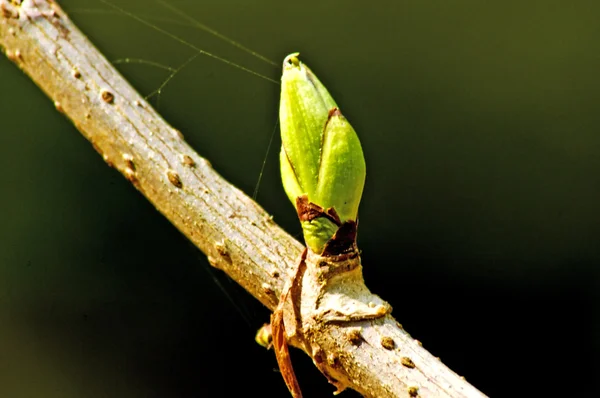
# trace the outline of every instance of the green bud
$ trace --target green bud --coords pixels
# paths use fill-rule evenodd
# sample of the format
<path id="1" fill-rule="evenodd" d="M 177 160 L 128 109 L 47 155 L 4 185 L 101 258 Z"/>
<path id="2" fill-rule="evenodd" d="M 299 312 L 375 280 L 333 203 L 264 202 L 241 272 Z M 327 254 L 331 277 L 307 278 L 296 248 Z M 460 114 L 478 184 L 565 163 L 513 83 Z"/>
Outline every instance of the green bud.
<path id="1" fill-rule="evenodd" d="M 356 221 L 366 173 L 365 161 L 359 139 L 353 128 L 339 110 L 336 103 L 323 85 L 307 66 L 298 60 L 298 52 L 286 57 L 283 64 L 280 110 L 282 145 L 280 156 L 282 178 L 285 191 L 292 202 L 296 205 L 299 197 L 306 195 L 309 202 L 321 207 L 323 211 L 333 208 L 338 217 L 318 217 L 307 220 L 301 218 L 306 244 L 316 253 L 322 253 L 324 246 L 333 236 L 341 224 L 350 221 Z"/>
<path id="2" fill-rule="evenodd" d="M 271 348 L 273 344 L 272 328 L 270 323 L 265 323 L 257 332 L 255 336 L 255 341 L 260 345 L 267 349 Z"/>

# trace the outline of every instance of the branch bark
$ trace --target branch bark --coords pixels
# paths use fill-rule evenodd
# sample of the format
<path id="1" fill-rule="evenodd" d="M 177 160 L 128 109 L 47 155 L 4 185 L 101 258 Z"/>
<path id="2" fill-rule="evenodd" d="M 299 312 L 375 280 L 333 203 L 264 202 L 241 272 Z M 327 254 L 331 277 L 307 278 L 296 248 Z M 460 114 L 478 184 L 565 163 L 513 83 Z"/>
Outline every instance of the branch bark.
<path id="1" fill-rule="evenodd" d="M 303 246 L 280 228 L 262 208 L 238 189 L 227 182 L 185 142 L 181 133 L 167 124 L 154 110 L 122 77 L 74 25 L 56 3 L 50 0 L 0 0 L 0 44 L 8 58 L 24 71 L 53 101 L 58 111 L 65 114 L 91 143 L 108 165 L 117 169 L 166 217 L 206 255 L 213 266 L 224 271 L 272 311 L 276 308 L 285 284 L 295 271 Z M 354 389 L 368 397 L 485 397 L 480 392 L 430 354 L 398 324 L 390 314 L 383 318 L 346 324 L 327 324 L 313 337 L 321 351 L 308 353 L 319 368 L 335 378 L 336 385 Z"/>

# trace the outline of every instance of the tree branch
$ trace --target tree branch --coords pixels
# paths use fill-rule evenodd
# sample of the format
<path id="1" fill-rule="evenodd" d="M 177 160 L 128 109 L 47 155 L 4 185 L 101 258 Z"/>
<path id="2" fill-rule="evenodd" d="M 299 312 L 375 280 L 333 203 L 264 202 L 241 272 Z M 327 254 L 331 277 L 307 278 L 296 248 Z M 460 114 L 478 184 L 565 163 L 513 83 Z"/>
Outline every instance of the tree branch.
<path id="1" fill-rule="evenodd" d="M 213 266 L 224 271 L 271 310 L 275 309 L 285 284 L 294 271 L 303 246 L 280 228 L 262 208 L 215 172 L 208 161 L 198 155 L 185 141 L 181 133 L 167 124 L 155 111 L 121 76 L 74 25 L 56 3 L 49 0 L 0 1 L 0 44 L 8 58 L 17 64 L 54 102 L 56 109 L 68 117 L 109 165 L 117 169 L 166 217 L 206 255 Z M 313 337 L 323 352 L 309 353 L 319 368 L 324 369 L 342 385 L 356 390 L 369 397 L 484 397 L 481 393 L 431 355 L 390 316 L 380 319 L 344 325 L 329 324 Z"/>

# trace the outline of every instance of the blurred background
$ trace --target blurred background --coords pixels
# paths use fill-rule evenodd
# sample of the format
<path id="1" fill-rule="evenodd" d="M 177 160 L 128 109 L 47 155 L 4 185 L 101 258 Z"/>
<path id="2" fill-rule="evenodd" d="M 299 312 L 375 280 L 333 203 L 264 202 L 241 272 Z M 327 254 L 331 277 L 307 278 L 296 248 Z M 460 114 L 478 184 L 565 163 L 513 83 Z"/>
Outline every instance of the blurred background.
<path id="1" fill-rule="evenodd" d="M 402 1 L 377 3 L 342 0 L 290 2 L 270 0 L 168 1 L 187 15 L 275 61 L 271 66 L 200 30 L 158 2 L 144 0 L 120 0 L 118 5 L 195 45 L 278 81 L 282 58 L 296 50 L 329 89 L 361 137 L 369 172 L 360 213 L 359 239 L 368 287 L 394 305 L 394 316 L 433 354 L 489 396 L 598 396 L 600 341 L 600 133 L 600 44 L 599 3 L 590 1 L 458 2 Z M 260 304 L 227 280 L 222 281 L 235 306 L 214 282 L 204 255 L 191 246 L 121 175 L 109 167 L 51 102 L 6 58 L 0 57 L 0 317 L 0 398 L 141 397 L 203 397 L 212 394 L 287 397 L 273 354 L 254 343 L 254 333 L 270 315 Z M 174 77 L 151 102 L 221 174 L 250 195 L 254 191 L 278 112 L 279 86 L 200 54 Z M 99 0 L 58 1 L 109 60 L 141 59 L 177 69 L 196 53 L 193 49 L 115 10 Z M 300 238 L 300 226 L 279 182 L 277 154 L 280 141 L 276 134 L 258 193 L 258 202 L 290 233 Z M 131 62 L 117 64 L 120 71 L 145 96 L 157 90 L 171 72 L 155 66 Z M 329 397 L 334 390 L 303 355 L 292 353 L 300 383 L 307 397 Z"/>

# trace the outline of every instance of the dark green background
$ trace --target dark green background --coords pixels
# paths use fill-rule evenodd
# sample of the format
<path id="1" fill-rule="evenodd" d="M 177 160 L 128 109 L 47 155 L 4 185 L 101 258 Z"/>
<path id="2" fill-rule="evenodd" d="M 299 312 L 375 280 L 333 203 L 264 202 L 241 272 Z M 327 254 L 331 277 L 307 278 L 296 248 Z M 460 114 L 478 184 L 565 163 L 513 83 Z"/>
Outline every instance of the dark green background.
<path id="1" fill-rule="evenodd" d="M 600 235 L 600 3 L 592 1 L 399 1 L 395 2 L 211 0 L 171 2 L 191 16 L 278 62 L 289 52 L 298 51 L 332 93 L 360 135 L 367 159 L 368 177 L 360 214 L 359 242 L 368 286 L 393 304 L 395 317 L 436 356 L 491 396 L 592 396 L 598 392 Z M 47 98 L 8 59 L 0 58 L 0 392 L 2 398 L 140 397 L 203 397 L 209 394 L 287 396 L 272 354 L 253 343 L 254 332 L 269 315 L 257 302 L 229 288 L 249 322 L 236 311 L 206 272 L 207 262 L 123 177 L 108 167 L 65 117 L 57 113 Z M 277 113 L 279 87 L 201 55 L 164 88 L 158 109 L 228 180 L 252 194 Z M 111 61 L 131 56 L 178 67 L 193 54 L 193 50 L 93 0 L 59 2 Z M 276 137 L 257 200 L 293 235 L 301 231 L 279 182 Z M 188 27 L 161 22 L 160 26 L 198 46 L 277 79 L 280 68 L 266 65 L 206 34 Z M 309 397 L 329 397 L 333 389 L 303 355 L 294 355 L 301 385 Z M 166 71 L 132 63 L 118 67 L 142 94 L 152 93 L 166 77 Z M 119 1 L 120 5 L 142 17 L 175 18 L 154 1 Z"/>

